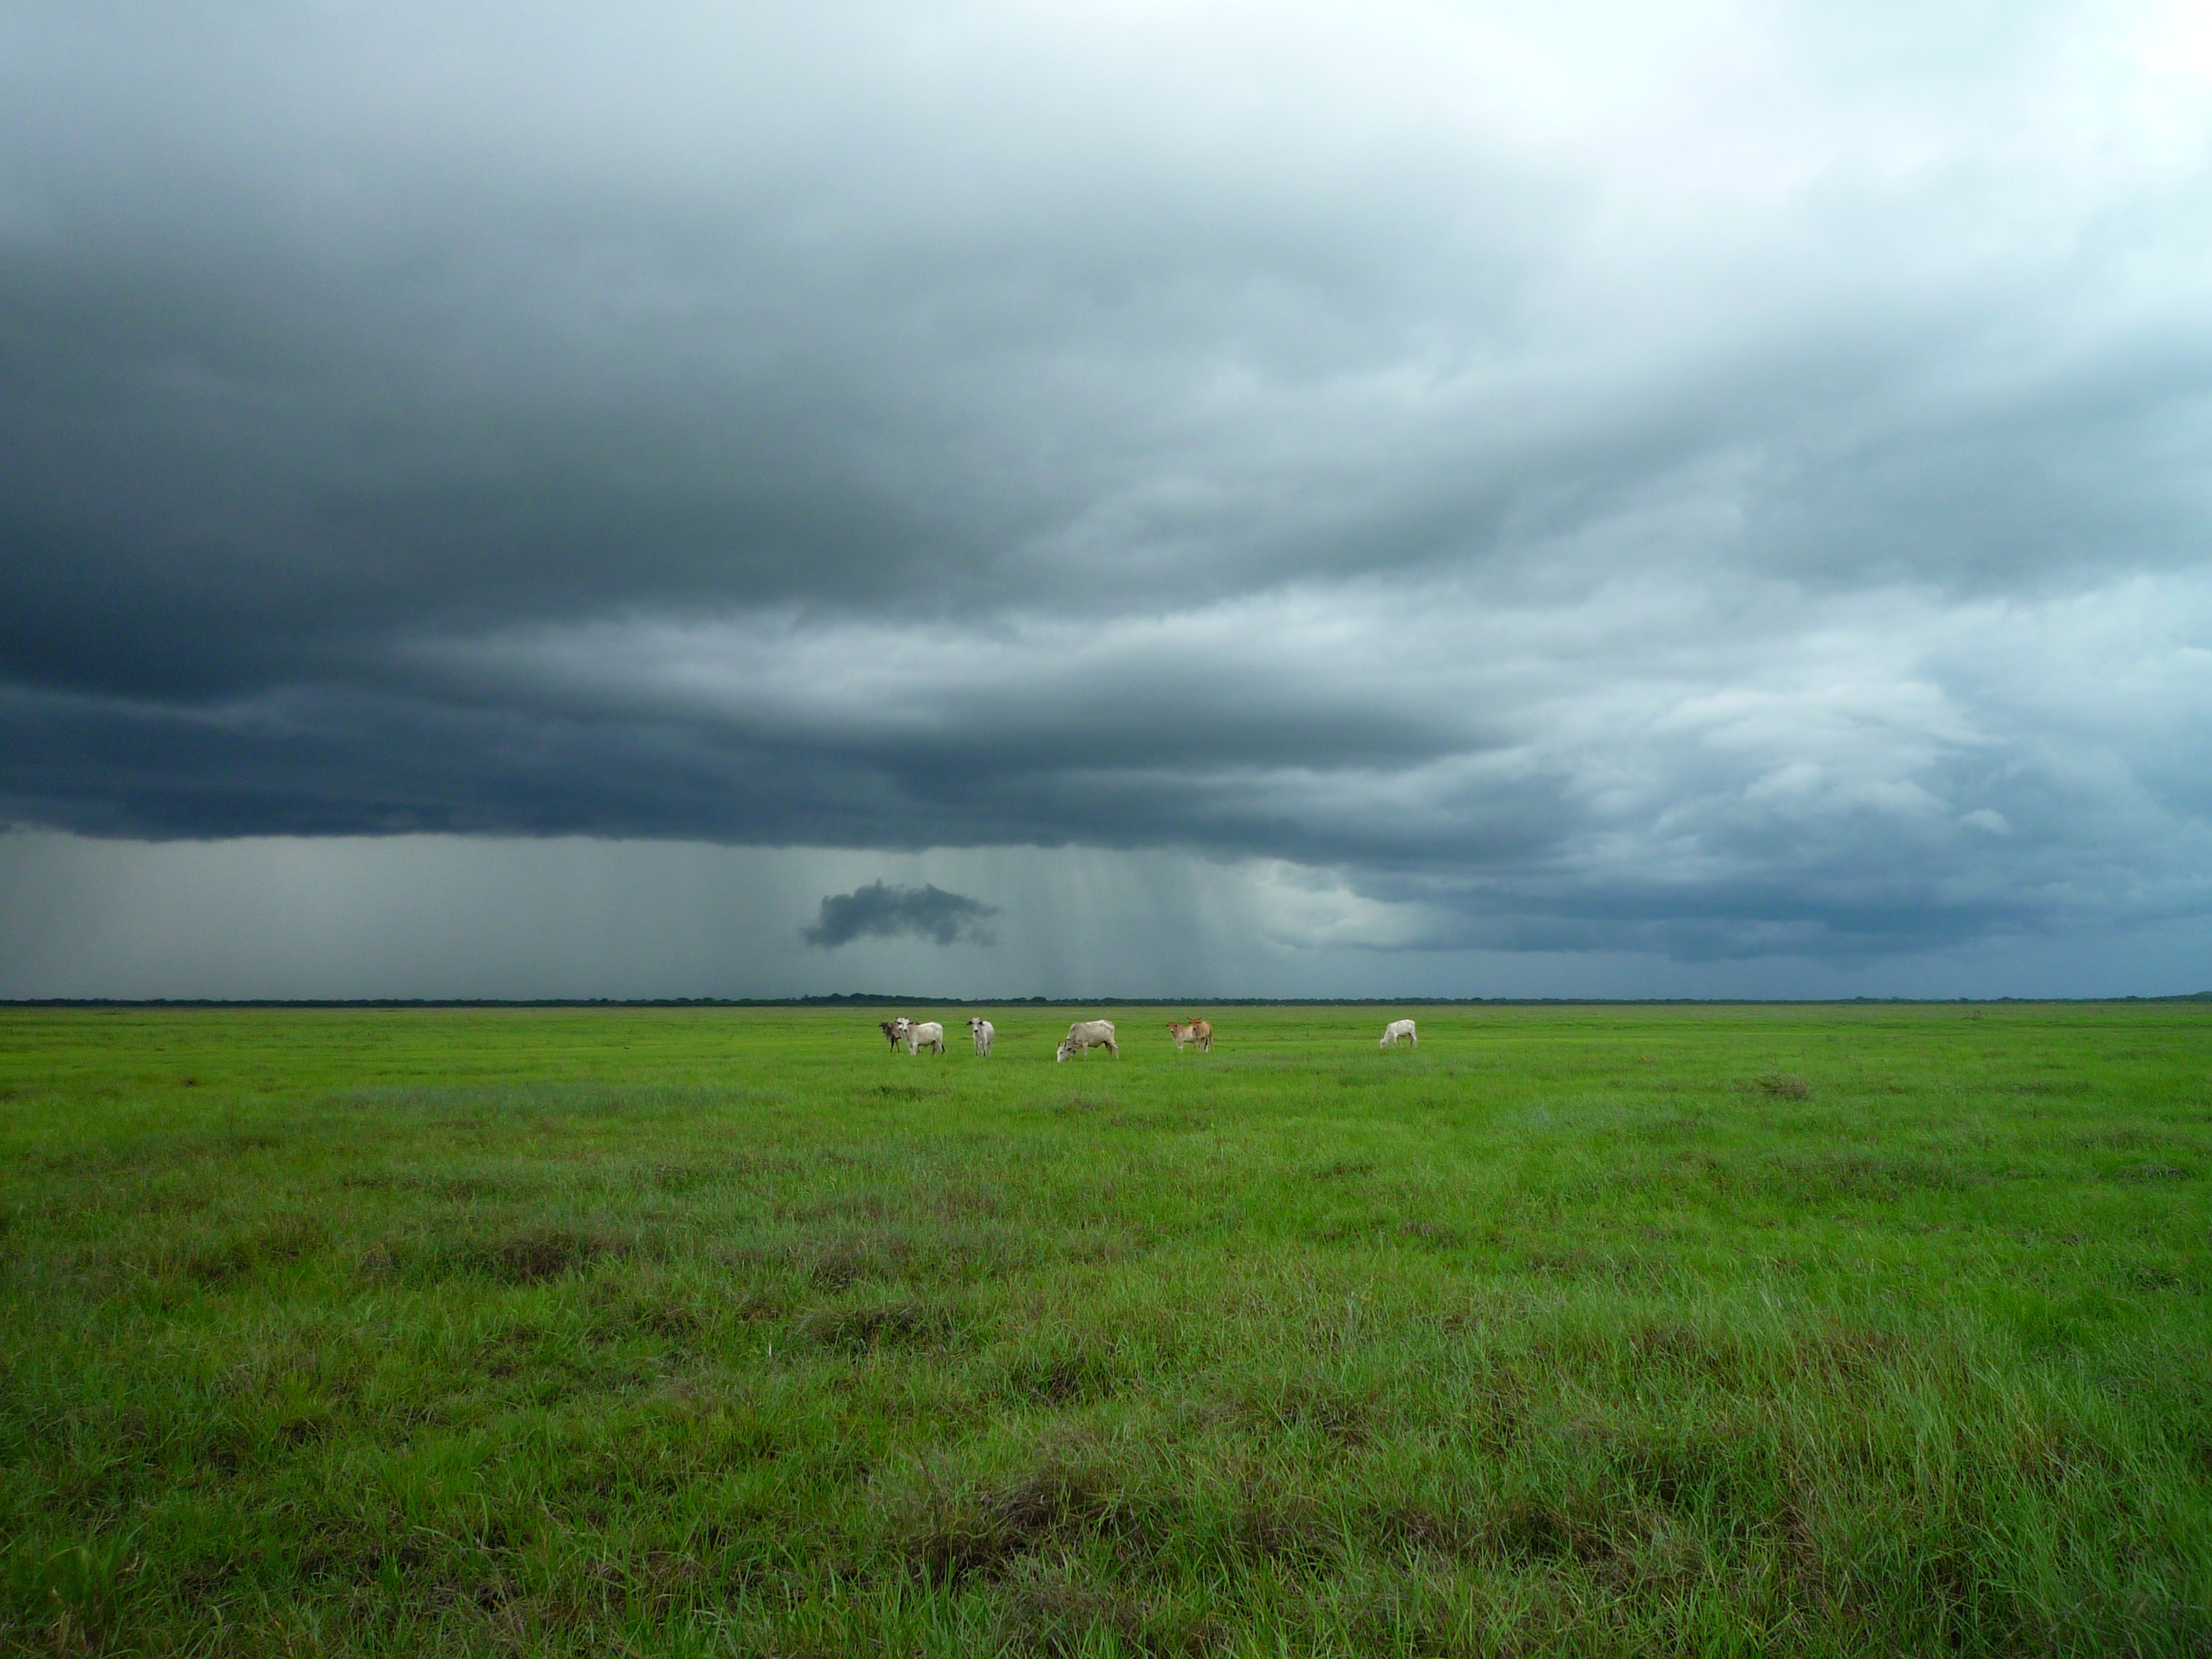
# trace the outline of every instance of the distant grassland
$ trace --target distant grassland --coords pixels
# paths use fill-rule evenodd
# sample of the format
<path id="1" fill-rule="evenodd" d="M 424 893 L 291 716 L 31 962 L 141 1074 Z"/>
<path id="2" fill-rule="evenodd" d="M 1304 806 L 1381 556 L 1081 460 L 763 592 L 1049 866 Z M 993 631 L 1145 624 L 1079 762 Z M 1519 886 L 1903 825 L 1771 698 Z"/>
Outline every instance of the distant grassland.
<path id="1" fill-rule="evenodd" d="M 1070 1010 L 998 1010 L 999 1054 L 980 1061 L 948 1012 L 949 1058 L 889 1054 L 869 1011 L 9 1012 L 0 1028 L 0 1648 L 144 1653 L 2212 1653 L 2212 1007 L 1419 1008 L 1420 1050 L 1379 1052 L 1380 1009 L 1114 1009 L 1127 1058 L 1052 1063 Z M 1217 1013 L 1217 1052 L 1173 1054 L 1165 1018 Z"/>

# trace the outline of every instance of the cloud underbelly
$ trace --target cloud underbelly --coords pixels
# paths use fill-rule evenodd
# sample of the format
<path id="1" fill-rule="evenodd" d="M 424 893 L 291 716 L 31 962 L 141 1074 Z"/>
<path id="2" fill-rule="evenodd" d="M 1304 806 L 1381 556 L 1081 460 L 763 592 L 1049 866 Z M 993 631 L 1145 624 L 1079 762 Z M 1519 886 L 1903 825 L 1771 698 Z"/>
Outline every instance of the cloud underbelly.
<path id="1" fill-rule="evenodd" d="M 1146 846 L 1339 871 L 1351 890 L 1395 908 L 1395 945 L 1530 949 L 1651 948 L 1692 955 L 1910 951 L 2100 911 L 2172 915 L 2205 900 L 2204 775 L 2179 762 L 2174 720 L 2212 696 L 2211 592 L 2191 580 L 2147 578 L 2036 604 L 1960 603 L 1911 590 L 1820 596 L 1786 584 L 1617 583 L 1553 605 L 1488 603 L 1468 586 L 1316 588 L 1151 618 L 824 625 L 781 612 L 694 623 L 649 619 L 410 646 L 408 686 L 319 686 L 186 711 L 20 692 L 0 697 L 16 738 L 0 755 L 0 789 L 17 816 L 100 833 L 180 835 L 525 832 L 854 848 Z M 953 893 L 861 889 L 829 901 L 809 938 L 824 946 L 889 933 L 981 940 L 985 915 Z"/>

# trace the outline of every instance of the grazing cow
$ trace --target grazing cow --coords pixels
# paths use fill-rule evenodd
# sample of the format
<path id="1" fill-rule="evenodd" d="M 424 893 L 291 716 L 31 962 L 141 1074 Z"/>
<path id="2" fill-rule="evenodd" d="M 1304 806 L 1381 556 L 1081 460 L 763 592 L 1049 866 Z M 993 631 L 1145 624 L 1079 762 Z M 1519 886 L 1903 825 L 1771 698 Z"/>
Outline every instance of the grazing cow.
<path id="1" fill-rule="evenodd" d="M 1210 1052 L 1212 1038 L 1212 1028 L 1208 1021 L 1200 1020 L 1186 1023 L 1170 1022 L 1168 1027 L 1177 1052 L 1181 1052 L 1187 1042 L 1194 1044 L 1203 1052 Z"/>
<path id="2" fill-rule="evenodd" d="M 981 1056 L 988 1058 L 995 1033 L 994 1025 L 989 1020 L 971 1016 L 968 1021 L 975 1052 Z"/>
<path id="3" fill-rule="evenodd" d="M 1415 1022 L 1408 1018 L 1389 1023 L 1380 1042 L 1381 1048 L 1392 1046 L 1401 1037 L 1417 1048 L 1418 1042 Z"/>
<path id="4" fill-rule="evenodd" d="M 904 1039 L 905 1029 L 909 1022 L 902 1017 L 895 1021 L 879 1022 L 879 1029 L 886 1037 L 892 1051 L 896 1052 Z"/>
<path id="5" fill-rule="evenodd" d="M 941 1057 L 945 1052 L 945 1032 L 941 1024 L 935 1021 L 918 1023 L 902 1022 L 905 1026 L 905 1040 L 909 1055 L 917 1054 L 921 1048 L 930 1048 Z"/>
<path id="6" fill-rule="evenodd" d="M 1119 1053 L 1115 1025 L 1110 1021 L 1101 1019 L 1073 1023 L 1056 1051 L 1055 1061 L 1063 1061 L 1073 1054 L 1085 1058 L 1091 1047 L 1105 1047 L 1117 1060 Z"/>

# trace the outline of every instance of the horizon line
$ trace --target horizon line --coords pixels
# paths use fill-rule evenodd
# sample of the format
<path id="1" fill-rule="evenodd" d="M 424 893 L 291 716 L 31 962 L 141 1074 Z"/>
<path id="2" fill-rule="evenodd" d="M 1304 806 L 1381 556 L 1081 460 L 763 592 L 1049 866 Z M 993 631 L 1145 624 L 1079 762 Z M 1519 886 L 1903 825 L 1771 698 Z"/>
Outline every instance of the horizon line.
<path id="1" fill-rule="evenodd" d="M 295 1008 L 298 1009 L 481 1008 L 873 1007 L 917 1004 L 962 1007 L 1395 1006 L 1768 1006 L 2070 1005 L 2212 1002 L 2212 989 L 2190 993 L 2068 996 L 2002 996 L 1699 997 L 1544 996 L 1540 997 L 1042 997 L 968 998 L 857 993 L 775 998 L 674 997 L 467 998 L 462 997 L 254 998 L 0 997 L 0 1009 L 133 1008 Z"/>

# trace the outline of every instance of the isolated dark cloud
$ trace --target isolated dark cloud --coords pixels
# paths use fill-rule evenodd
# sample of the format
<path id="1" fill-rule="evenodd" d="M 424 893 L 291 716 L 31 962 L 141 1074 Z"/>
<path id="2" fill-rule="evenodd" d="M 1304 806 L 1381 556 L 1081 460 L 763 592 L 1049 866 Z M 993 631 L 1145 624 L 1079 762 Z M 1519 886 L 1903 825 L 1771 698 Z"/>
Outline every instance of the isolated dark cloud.
<path id="1" fill-rule="evenodd" d="M 1034 843 L 1292 860 L 1426 917 L 1408 946 L 1863 957 L 2023 932 L 2203 915 L 2211 770 L 2212 56 L 2191 15 L 2028 8 L 1965 28 L 1902 15 L 1840 33 L 1816 10 L 1331 10 L 1085 14 L 1006 7 L 547 9 L 0 4 L 0 821 L 144 838 L 459 831 L 894 849 Z"/>
<path id="2" fill-rule="evenodd" d="M 817 921 L 801 930 L 806 945 L 832 950 L 859 939 L 910 936 L 929 939 L 943 947 L 964 941 L 986 946 L 995 943 L 995 937 L 984 924 L 998 909 L 971 897 L 926 884 L 920 887 L 890 886 L 879 879 L 848 893 L 823 896 Z"/>

